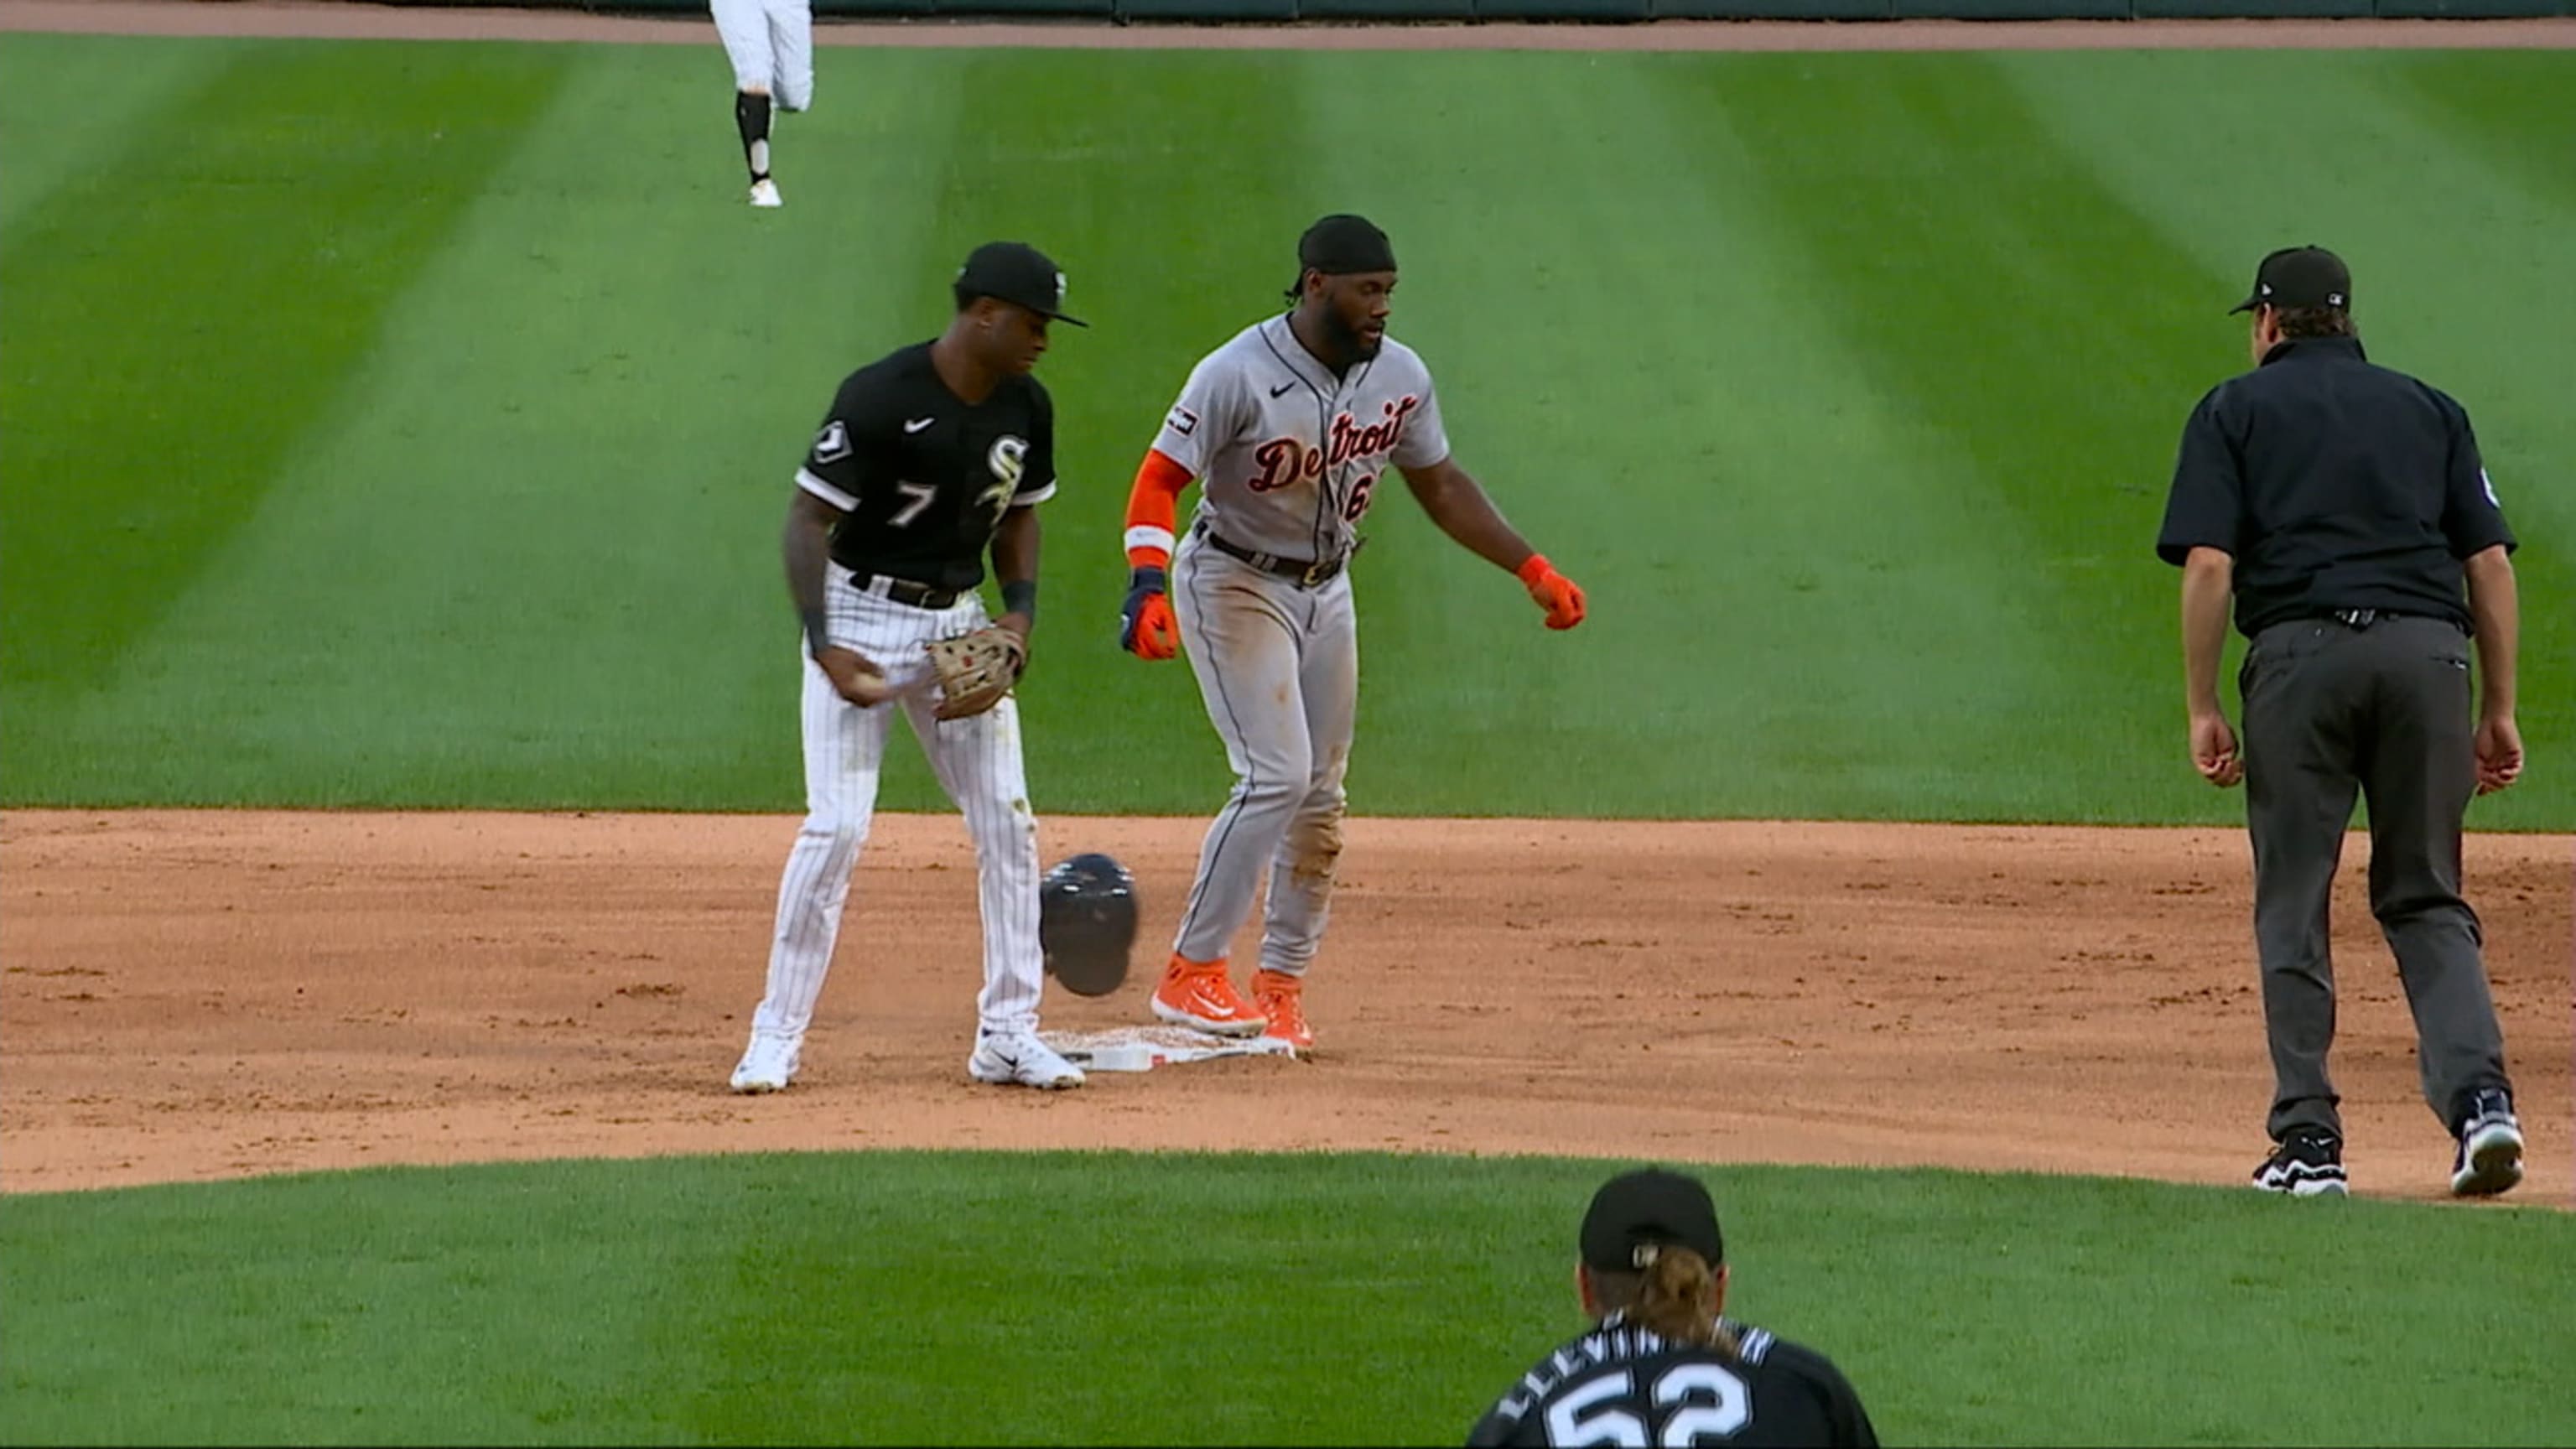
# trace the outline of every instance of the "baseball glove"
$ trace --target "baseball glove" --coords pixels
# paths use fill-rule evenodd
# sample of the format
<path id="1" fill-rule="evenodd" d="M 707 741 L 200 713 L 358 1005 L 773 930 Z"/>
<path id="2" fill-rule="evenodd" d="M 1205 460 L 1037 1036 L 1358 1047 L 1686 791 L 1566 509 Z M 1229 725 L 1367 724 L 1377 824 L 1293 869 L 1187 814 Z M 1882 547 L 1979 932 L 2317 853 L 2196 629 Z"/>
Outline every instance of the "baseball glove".
<path id="1" fill-rule="evenodd" d="M 940 684 L 940 700 L 933 713 L 942 721 L 966 718 L 989 711 L 1010 692 L 1026 663 L 1025 646 L 1013 632 L 996 626 L 988 626 L 963 636 L 925 643 Z"/>

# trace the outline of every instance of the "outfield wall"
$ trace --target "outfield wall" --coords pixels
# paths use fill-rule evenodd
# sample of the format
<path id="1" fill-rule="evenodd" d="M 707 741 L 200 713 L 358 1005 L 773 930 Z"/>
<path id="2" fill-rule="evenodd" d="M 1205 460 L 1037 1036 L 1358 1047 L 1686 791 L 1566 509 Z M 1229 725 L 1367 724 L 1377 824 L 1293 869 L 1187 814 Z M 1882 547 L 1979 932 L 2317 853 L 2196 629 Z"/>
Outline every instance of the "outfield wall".
<path id="1" fill-rule="evenodd" d="M 2495 19 L 2576 16 L 2576 0 L 812 0 L 817 16 L 978 20 L 1025 18 L 1093 19 L 1117 22 L 1326 21 L 1532 21 L 1769 20 L 1880 21 L 1919 19 L 1999 20 L 2286 19 Z M 492 0 L 614 14 L 706 13 L 707 0 Z M 446 6 L 461 0 L 425 0 Z"/>

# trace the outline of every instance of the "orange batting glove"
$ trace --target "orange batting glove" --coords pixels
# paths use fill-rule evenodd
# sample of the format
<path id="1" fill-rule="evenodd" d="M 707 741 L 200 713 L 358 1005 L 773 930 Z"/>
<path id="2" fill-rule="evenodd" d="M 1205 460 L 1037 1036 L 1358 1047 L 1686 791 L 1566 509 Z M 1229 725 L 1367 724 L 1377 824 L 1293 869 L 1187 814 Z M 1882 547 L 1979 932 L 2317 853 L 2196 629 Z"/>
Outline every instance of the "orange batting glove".
<path id="1" fill-rule="evenodd" d="M 1571 580 L 1560 573 L 1541 555 L 1534 554 L 1517 570 L 1517 575 L 1535 602 L 1547 612 L 1546 627 L 1557 630 L 1572 629 L 1586 618 L 1586 601 L 1582 590 Z"/>
<path id="2" fill-rule="evenodd" d="M 1131 587 L 1122 611 L 1121 647 L 1147 660 L 1170 660 L 1177 651 L 1176 621 L 1165 592 L 1166 582 L 1164 571 L 1158 568 L 1139 568 L 1132 571 Z"/>

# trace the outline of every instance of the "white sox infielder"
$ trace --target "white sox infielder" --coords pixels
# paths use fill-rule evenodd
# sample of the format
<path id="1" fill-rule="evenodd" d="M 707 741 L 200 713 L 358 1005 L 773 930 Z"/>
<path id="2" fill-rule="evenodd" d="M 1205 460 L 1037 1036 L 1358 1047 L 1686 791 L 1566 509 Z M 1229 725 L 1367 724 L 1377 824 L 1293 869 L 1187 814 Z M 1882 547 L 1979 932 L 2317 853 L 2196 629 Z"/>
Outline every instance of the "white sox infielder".
<path id="1" fill-rule="evenodd" d="M 711 0 L 711 11 L 735 74 L 735 116 L 751 178 L 749 198 L 753 207 L 779 207 L 783 200 L 770 173 L 769 156 L 773 99 L 778 109 L 801 113 L 811 105 L 813 82 L 810 0 Z"/>
<path id="2" fill-rule="evenodd" d="M 1056 1088 L 1080 1085 L 1083 1075 L 1036 1036 L 1043 979 L 1037 834 L 1025 780 L 1016 701 L 1006 696 L 984 713 L 940 721 L 927 643 L 982 629 L 981 558 L 988 545 L 1006 609 L 999 626 L 1026 639 L 1035 609 L 1039 532 L 1035 507 L 1056 492 L 1052 399 L 1029 373 L 1045 349 L 1047 323 L 1062 319 L 1063 275 L 1037 250 L 1001 242 L 976 249 L 954 285 L 958 311 L 939 340 L 903 348 L 847 377 L 798 472 L 783 547 L 790 586 L 806 628 L 801 711 L 808 810 L 782 874 L 765 991 L 732 1086 L 738 1092 L 777 1092 L 793 1081 L 871 819 L 894 709 L 902 709 L 945 791 L 962 812 L 977 855 L 985 972 L 969 1074 L 982 1082 Z"/>
<path id="3" fill-rule="evenodd" d="M 1571 628 L 1584 617 L 1584 595 L 1504 522 L 1479 485 L 1453 462 L 1430 375 L 1418 354 L 1384 335 L 1397 266 L 1385 234 L 1356 215 L 1322 218 L 1301 238 L 1293 310 L 1247 328 L 1196 365 L 1140 469 L 1126 517 L 1131 586 L 1122 614 L 1122 646 L 1148 660 L 1171 657 L 1175 614 L 1211 721 L 1225 743 L 1238 782 L 1207 834 L 1170 963 L 1152 1002 L 1158 1018 L 1230 1035 L 1268 1034 L 1310 1048 L 1301 987 L 1325 929 L 1338 856 L 1357 686 L 1356 628 L 1348 568 L 1360 523 L 1391 467 L 1448 536 L 1521 579 L 1554 628 Z M 1270 893 L 1250 1004 L 1233 987 L 1226 958 L 1266 872 Z M 1176 498 L 1194 477 L 1204 482 L 1188 536 L 1175 540 Z"/>

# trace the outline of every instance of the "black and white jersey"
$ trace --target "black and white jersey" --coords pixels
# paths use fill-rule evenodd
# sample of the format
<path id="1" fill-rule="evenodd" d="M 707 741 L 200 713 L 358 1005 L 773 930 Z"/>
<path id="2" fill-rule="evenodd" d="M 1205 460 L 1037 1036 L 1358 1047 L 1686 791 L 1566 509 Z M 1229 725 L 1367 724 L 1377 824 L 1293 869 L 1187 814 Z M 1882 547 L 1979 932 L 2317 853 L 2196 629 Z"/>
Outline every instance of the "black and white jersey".
<path id="1" fill-rule="evenodd" d="M 1671 1342 L 1614 1316 L 1541 1361 L 1472 1429 L 1468 1446 L 1684 1446 L 1689 1445 L 1826 1446 L 1830 1449 L 1873 1449 L 1876 1433 L 1852 1386 L 1824 1355 L 1750 1326 L 1729 1322 L 1739 1348 L 1735 1354 Z"/>
<path id="2" fill-rule="evenodd" d="M 907 346 L 845 378 L 795 480 L 802 489 L 844 512 L 832 533 L 832 557 L 861 577 L 883 575 L 944 589 L 971 590 L 983 580 L 984 556 L 1007 509 L 1042 502 L 1056 491 L 1052 401 L 1034 377 L 1007 375 L 985 401 L 970 406 L 951 392 L 934 369 L 928 342 Z"/>

